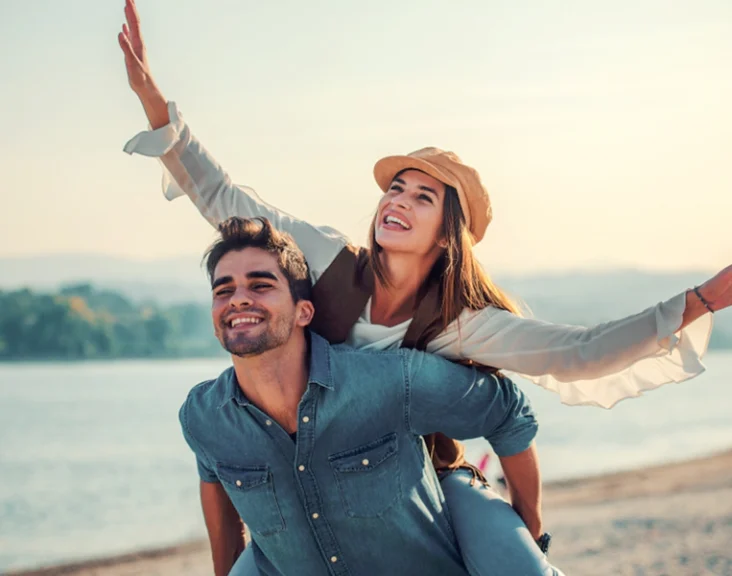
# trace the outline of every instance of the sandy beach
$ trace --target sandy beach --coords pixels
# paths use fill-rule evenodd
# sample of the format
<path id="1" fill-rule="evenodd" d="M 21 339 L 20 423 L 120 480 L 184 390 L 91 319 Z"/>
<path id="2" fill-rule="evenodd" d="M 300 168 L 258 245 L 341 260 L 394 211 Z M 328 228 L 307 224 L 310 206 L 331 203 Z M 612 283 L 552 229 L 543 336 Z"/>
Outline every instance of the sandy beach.
<path id="1" fill-rule="evenodd" d="M 554 536 L 550 559 L 568 575 L 628 575 L 636 576 L 667 575 L 701 575 L 732 576 L 732 450 L 701 459 L 632 471 L 547 484 L 544 493 L 545 526 Z M 73 575 L 78 576 L 129 576 L 133 575 L 170 576 L 206 575 L 212 573 L 207 542 L 194 542 L 180 546 L 101 560 L 38 570 L 12 573 L 27 576 Z"/>

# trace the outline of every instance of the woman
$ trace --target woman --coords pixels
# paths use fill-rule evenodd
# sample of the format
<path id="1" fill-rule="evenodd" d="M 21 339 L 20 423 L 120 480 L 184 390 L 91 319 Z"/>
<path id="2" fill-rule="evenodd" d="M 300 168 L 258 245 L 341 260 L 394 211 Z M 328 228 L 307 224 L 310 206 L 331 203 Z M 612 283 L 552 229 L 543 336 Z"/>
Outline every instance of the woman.
<path id="1" fill-rule="evenodd" d="M 729 306 L 732 296 L 732 266 L 693 291 L 689 291 L 634 316 L 589 329 L 554 325 L 519 317 L 513 304 L 490 282 L 473 256 L 472 246 L 481 239 L 491 219 L 490 201 L 477 173 L 453 154 L 426 148 L 409 155 L 384 158 L 375 165 L 376 181 L 384 192 L 371 227 L 371 250 L 351 248 L 347 239 L 335 230 L 311 226 L 267 205 L 250 189 L 233 185 L 227 175 L 195 139 L 173 105 L 165 100 L 152 79 L 139 33 L 139 20 L 132 1 L 127 0 L 126 12 L 128 22 L 119 38 L 125 57 L 130 85 L 141 100 L 153 131 L 139 134 L 126 145 L 125 151 L 161 158 L 166 173 L 165 194 L 170 199 L 186 194 L 213 226 L 230 216 L 265 216 L 279 229 L 291 233 L 307 257 L 316 286 L 316 307 L 332 342 L 343 338 L 356 347 L 414 346 L 458 360 L 515 371 L 558 393 L 564 403 L 612 407 L 616 402 L 669 382 L 684 380 L 704 371 L 700 360 L 706 348 L 711 328 L 711 311 Z M 490 574 L 490 558 L 506 546 L 523 546 L 542 532 L 539 515 L 523 514 L 528 530 L 516 519 L 515 529 L 502 542 L 486 542 L 483 536 L 491 522 L 514 512 L 490 490 L 473 484 L 471 475 L 459 472 L 442 475 L 442 485 L 464 559 L 473 574 Z M 437 467 L 451 471 L 465 467 L 460 447 L 433 439 Z M 536 547 L 527 546 L 527 563 L 511 573 L 540 574 L 554 573 Z"/>

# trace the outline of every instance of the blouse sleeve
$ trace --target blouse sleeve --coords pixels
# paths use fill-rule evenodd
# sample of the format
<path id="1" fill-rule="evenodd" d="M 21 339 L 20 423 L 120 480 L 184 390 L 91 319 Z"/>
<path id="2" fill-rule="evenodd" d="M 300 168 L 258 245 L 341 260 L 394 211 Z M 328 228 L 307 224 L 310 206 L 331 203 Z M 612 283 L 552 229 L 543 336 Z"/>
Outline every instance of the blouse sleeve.
<path id="1" fill-rule="evenodd" d="M 141 132 L 132 138 L 124 147 L 124 152 L 159 158 L 163 169 L 163 192 L 166 199 L 171 200 L 185 195 L 190 199 L 205 219 L 214 227 L 227 218 L 237 216 L 245 218 L 266 217 L 276 229 L 290 234 L 303 252 L 309 264 L 313 281 L 317 280 L 348 242 L 344 235 L 329 227 L 318 227 L 296 218 L 264 202 L 252 188 L 233 184 L 229 176 L 192 133 L 173 101 L 168 103 L 170 123 L 158 129 Z"/>
<path id="2" fill-rule="evenodd" d="M 571 405 L 593 405 L 609 409 L 622 399 L 639 396 L 644 392 L 671 382 L 681 382 L 702 373 L 705 368 L 701 360 L 707 348 L 712 328 L 712 314 L 706 314 L 680 331 L 687 296 L 683 293 L 638 314 L 590 328 L 556 324 L 520 317 L 492 307 L 479 311 L 466 311 L 441 334 L 428 345 L 427 350 L 452 359 L 463 358 L 500 369 L 514 372 L 559 395 L 563 403 Z"/>

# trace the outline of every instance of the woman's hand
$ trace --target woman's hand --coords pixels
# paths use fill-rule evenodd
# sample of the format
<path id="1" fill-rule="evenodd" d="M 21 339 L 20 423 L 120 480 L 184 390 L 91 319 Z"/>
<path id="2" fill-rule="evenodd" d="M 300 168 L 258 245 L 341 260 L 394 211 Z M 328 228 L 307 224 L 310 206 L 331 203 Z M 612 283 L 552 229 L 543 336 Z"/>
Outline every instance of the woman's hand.
<path id="1" fill-rule="evenodd" d="M 122 31 L 118 36 L 119 43 L 124 53 L 129 85 L 138 96 L 143 92 L 155 86 L 150 70 L 144 45 L 140 31 L 140 17 L 133 0 L 126 0 L 124 10 L 127 23 L 122 25 Z"/>
<path id="2" fill-rule="evenodd" d="M 732 305 L 732 264 L 721 271 L 715 276 L 699 286 L 699 291 L 714 312 L 716 312 Z"/>
<path id="3" fill-rule="evenodd" d="M 140 31 L 140 17 L 133 0 L 126 0 L 124 10 L 127 23 L 123 24 L 122 31 L 118 36 L 118 40 L 124 55 L 129 84 L 132 89 L 138 96 L 142 104 L 152 128 L 156 129 L 168 124 L 170 120 L 167 107 L 167 102 L 155 83 L 150 71 L 145 48 Z"/>
<path id="4" fill-rule="evenodd" d="M 716 275 L 698 287 L 699 292 L 709 306 L 709 309 L 701 300 L 694 289 L 686 291 L 686 305 L 679 330 L 684 328 L 700 317 L 711 311 L 716 312 L 732 305 L 732 265 L 721 271 Z"/>

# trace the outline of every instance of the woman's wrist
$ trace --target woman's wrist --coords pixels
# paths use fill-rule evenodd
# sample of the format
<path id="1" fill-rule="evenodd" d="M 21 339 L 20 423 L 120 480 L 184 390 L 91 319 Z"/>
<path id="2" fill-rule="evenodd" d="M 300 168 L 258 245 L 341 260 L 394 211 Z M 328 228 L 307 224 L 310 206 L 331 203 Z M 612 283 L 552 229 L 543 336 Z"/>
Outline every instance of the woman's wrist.
<path id="1" fill-rule="evenodd" d="M 148 118 L 149 123 L 152 129 L 157 129 L 167 125 L 170 121 L 168 110 L 168 105 L 167 101 L 155 84 L 151 81 L 149 85 L 137 92 L 137 94 Z"/>
<path id="2" fill-rule="evenodd" d="M 702 286 L 697 286 L 692 289 L 692 291 L 707 311 L 711 313 L 716 312 L 712 304 L 708 299 L 702 292 Z"/>

